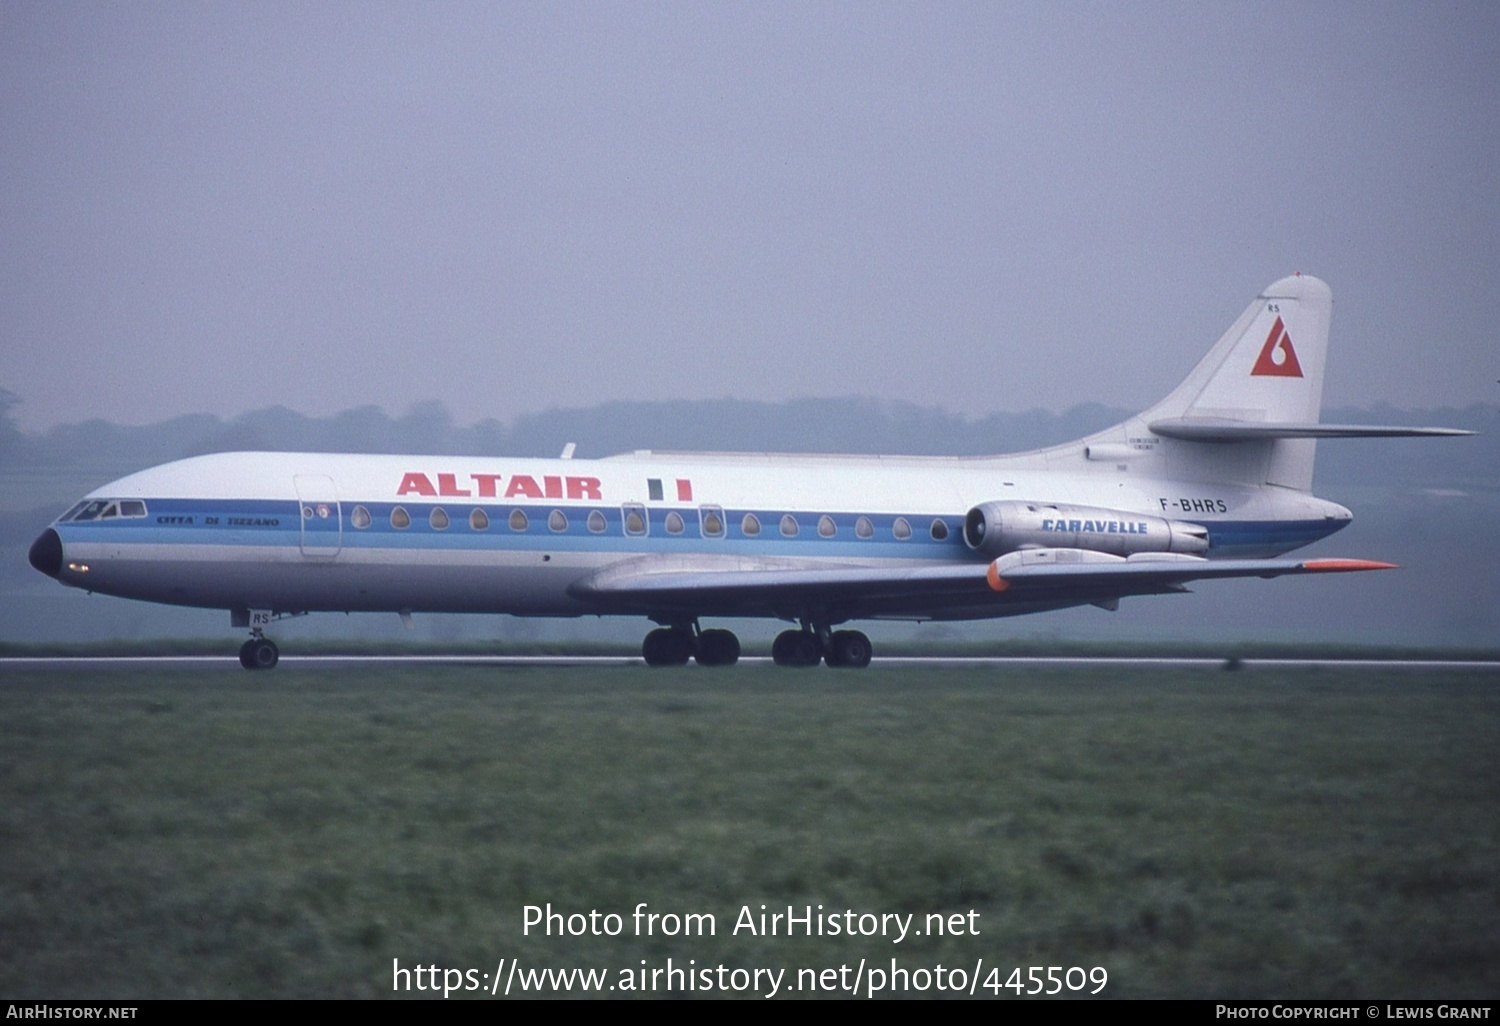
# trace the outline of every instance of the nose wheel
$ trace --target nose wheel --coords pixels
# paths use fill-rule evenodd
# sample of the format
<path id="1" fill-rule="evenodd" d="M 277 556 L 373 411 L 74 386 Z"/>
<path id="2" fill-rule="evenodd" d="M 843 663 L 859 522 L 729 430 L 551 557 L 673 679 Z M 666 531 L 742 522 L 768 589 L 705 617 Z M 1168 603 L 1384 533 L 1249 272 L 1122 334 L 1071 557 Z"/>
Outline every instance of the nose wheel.
<path id="1" fill-rule="evenodd" d="M 275 643 L 258 633 L 243 644 L 238 654 L 242 666 L 248 670 L 268 670 L 275 667 L 279 659 L 279 651 Z"/>

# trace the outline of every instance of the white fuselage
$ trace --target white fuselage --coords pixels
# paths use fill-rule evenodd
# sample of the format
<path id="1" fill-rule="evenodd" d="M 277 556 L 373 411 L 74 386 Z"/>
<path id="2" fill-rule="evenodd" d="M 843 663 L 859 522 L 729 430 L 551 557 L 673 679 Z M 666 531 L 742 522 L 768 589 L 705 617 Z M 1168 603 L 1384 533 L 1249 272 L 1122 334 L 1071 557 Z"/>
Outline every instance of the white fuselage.
<path id="1" fill-rule="evenodd" d="M 618 562 L 647 557 L 681 566 L 910 567 L 988 562 L 963 541 L 965 512 L 981 503 L 1008 500 L 1069 504 L 1198 524 L 1208 528 L 1209 558 L 1271 557 L 1322 537 L 1348 523 L 1348 511 L 1300 492 L 1272 487 L 1178 481 L 1101 466 L 1073 447 L 1074 473 L 1047 465 L 1064 458 L 1061 452 L 987 458 L 942 458 L 636 453 L 596 461 L 233 452 L 187 459 L 130 475 L 89 494 L 97 504 L 139 500 L 131 515 L 67 519 L 53 525 L 63 546 L 59 581 L 93 591 L 179 605 L 292 612 L 330 610 L 486 612 L 558 616 L 613 612 L 569 593 L 576 581 Z M 915 619 L 999 616 L 1021 611 L 996 594 L 978 605 L 937 606 L 923 598 L 883 600 L 864 615 Z M 1099 518 L 1102 531 L 1131 529 L 1132 517 Z"/>

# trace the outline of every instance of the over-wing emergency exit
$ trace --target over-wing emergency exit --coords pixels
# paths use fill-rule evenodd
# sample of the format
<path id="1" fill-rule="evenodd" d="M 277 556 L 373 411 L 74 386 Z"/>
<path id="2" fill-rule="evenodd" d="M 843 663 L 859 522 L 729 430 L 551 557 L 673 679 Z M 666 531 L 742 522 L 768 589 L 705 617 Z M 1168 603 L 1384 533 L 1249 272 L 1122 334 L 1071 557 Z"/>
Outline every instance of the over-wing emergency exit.
<path id="1" fill-rule="evenodd" d="M 69 587 L 154 602 L 230 610 L 232 625 L 251 631 L 239 654 L 246 668 L 274 667 L 279 651 L 263 630 L 276 618 L 318 611 L 460 612 L 559 617 L 614 615 L 644 617 L 660 625 L 645 636 L 641 654 L 650 665 L 732 664 L 741 652 L 734 633 L 700 624 L 715 617 L 774 617 L 797 625 L 777 636 L 771 655 L 781 665 L 859 667 L 871 660 L 871 642 L 850 621 L 983 619 L 1091 604 L 1113 609 L 1124 597 L 1179 592 L 1196 579 L 1378 570 L 1391 564 L 1355 559 L 1296 559 L 1284 555 L 1345 527 L 1351 512 L 1310 494 L 1318 438 L 1468 434 L 1451 429 L 1333 425 L 1319 422 L 1332 297 L 1325 283 L 1295 275 L 1267 287 L 1168 397 L 1123 423 L 1074 442 L 1016 455 L 952 458 L 633 452 L 597 460 L 237 452 L 181 460 L 127 476 L 89 494 L 42 533 L 30 550 L 31 565 Z"/>

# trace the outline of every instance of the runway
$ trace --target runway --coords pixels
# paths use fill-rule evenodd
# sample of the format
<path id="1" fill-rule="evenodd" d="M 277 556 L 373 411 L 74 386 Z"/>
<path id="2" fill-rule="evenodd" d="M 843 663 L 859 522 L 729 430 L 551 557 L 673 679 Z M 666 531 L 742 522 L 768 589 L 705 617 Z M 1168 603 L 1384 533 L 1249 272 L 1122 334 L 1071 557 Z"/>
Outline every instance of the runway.
<path id="1" fill-rule="evenodd" d="M 1441 670 L 1500 672 L 1500 660 L 1280 658 L 1202 657 L 932 656 L 877 656 L 870 667 L 969 668 L 983 666 L 1002 668 L 1085 668 L 1094 667 L 1238 669 L 1330 668 L 1422 671 Z M 277 669 L 406 665 L 417 666 L 567 667 L 644 667 L 640 656 L 411 654 L 383 655 L 310 655 L 282 654 Z M 148 656 L 0 656 L 0 669 L 137 668 L 155 666 L 243 671 L 235 655 L 196 655 Z M 765 666 L 773 664 L 768 656 L 742 656 L 737 665 Z"/>

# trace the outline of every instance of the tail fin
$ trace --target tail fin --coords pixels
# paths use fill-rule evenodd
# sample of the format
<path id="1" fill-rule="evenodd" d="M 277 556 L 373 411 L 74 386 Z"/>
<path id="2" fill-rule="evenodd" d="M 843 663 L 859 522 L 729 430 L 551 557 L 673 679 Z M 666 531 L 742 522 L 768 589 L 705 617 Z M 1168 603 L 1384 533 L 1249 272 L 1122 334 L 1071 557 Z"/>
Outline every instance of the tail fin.
<path id="1" fill-rule="evenodd" d="M 1080 456 L 1102 472 L 1134 470 L 1182 481 L 1225 482 L 1253 485 L 1270 484 L 1307 492 L 1311 487 L 1317 439 L 1464 435 L 1472 432 L 1448 428 L 1323 424 L 1319 422 L 1332 306 L 1331 289 L 1317 278 L 1297 275 L 1275 282 L 1259 295 L 1175 390 L 1143 413 L 1090 437 L 1027 455 L 1039 466 L 1073 465 Z"/>
<path id="2" fill-rule="evenodd" d="M 1311 424 L 1319 421 L 1332 305 L 1331 289 L 1319 279 L 1298 275 L 1282 279 L 1265 289 L 1178 387 L 1170 395 L 1141 416 L 1148 421 L 1181 419 L 1238 421 L 1250 423 Z"/>
<path id="3" fill-rule="evenodd" d="M 1263 468 L 1255 475 L 1265 482 L 1305 491 L 1311 488 L 1316 442 L 1314 437 L 1292 437 L 1277 426 L 1316 425 L 1320 416 L 1332 303 L 1331 289 L 1318 278 L 1296 275 L 1273 283 L 1257 297 L 1178 387 L 1138 418 L 1155 434 L 1182 440 L 1233 442 L 1240 458 L 1225 461 L 1222 450 L 1215 460 Z M 1209 454 L 1192 445 L 1173 462 L 1197 463 Z"/>

